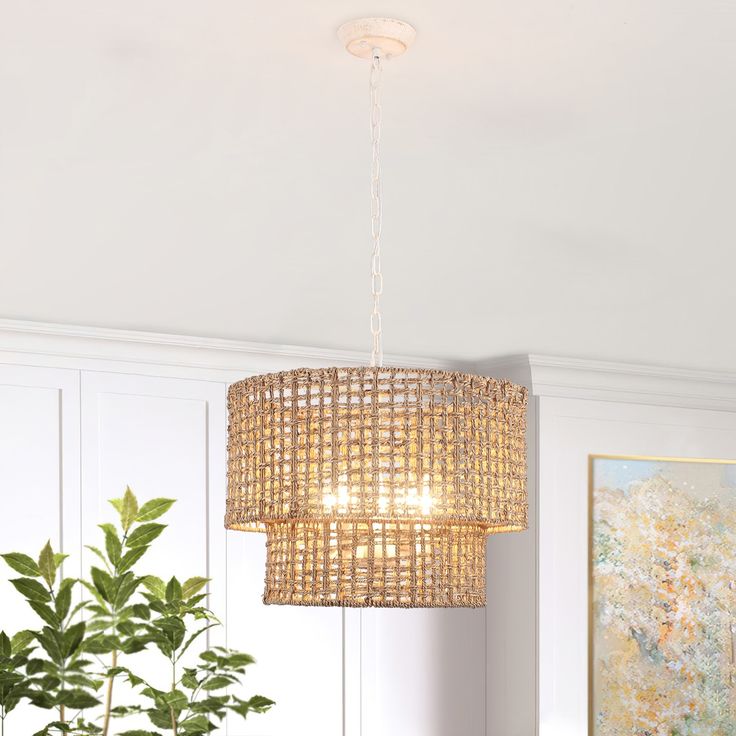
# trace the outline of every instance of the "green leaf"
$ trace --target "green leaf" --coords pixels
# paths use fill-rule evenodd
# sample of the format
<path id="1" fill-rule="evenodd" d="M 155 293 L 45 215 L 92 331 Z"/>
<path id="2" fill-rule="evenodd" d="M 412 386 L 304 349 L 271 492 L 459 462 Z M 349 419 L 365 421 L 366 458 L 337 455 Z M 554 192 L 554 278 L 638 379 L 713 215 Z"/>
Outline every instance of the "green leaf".
<path id="1" fill-rule="evenodd" d="M 275 705 L 275 701 L 260 695 L 256 695 L 247 700 L 250 709 L 259 713 L 263 713 Z"/>
<path id="2" fill-rule="evenodd" d="M 42 576 L 49 586 L 53 586 L 55 580 L 57 567 L 55 563 L 53 551 L 49 540 L 42 550 L 39 556 L 38 566 Z"/>
<path id="3" fill-rule="evenodd" d="M 92 604 L 92 601 L 80 601 L 73 607 L 70 617 L 72 620 L 78 612 L 83 609 Z M 107 613 L 106 609 L 104 613 Z"/>
<path id="4" fill-rule="evenodd" d="M 129 548 L 139 547 L 147 545 L 159 536 L 166 527 L 162 524 L 154 523 L 148 523 L 136 528 L 127 539 L 126 544 Z"/>
<path id="5" fill-rule="evenodd" d="M 229 666 L 235 668 L 242 668 L 248 665 L 255 663 L 255 659 L 251 655 L 240 652 L 233 652 L 227 656 L 227 661 Z"/>
<path id="6" fill-rule="evenodd" d="M 54 663 L 63 664 L 63 656 L 57 632 L 47 626 L 40 631 L 36 633 L 36 638 Z"/>
<path id="7" fill-rule="evenodd" d="M 172 577 L 166 587 L 166 599 L 167 603 L 181 602 L 182 598 L 182 587 L 176 577 Z"/>
<path id="8" fill-rule="evenodd" d="M 73 581 L 71 581 L 72 584 L 63 585 L 60 589 L 58 594 L 57 594 L 55 606 L 57 615 L 60 621 L 64 620 L 69 612 L 71 605 L 71 600 L 73 584 Z"/>
<path id="9" fill-rule="evenodd" d="M 1 556 L 9 566 L 15 571 L 26 577 L 41 577 L 41 571 L 36 562 L 30 556 L 20 553 L 8 553 Z"/>
<path id="10" fill-rule="evenodd" d="M 39 616 L 46 623 L 57 629 L 60 623 L 59 618 L 55 612 L 47 605 L 39 601 L 29 600 L 28 602 L 31 607 Z"/>
<path id="11" fill-rule="evenodd" d="M 92 654 L 106 654 L 116 649 L 120 649 L 120 642 L 117 637 L 104 634 L 97 634 L 88 638 L 84 643 L 84 650 Z"/>
<path id="12" fill-rule="evenodd" d="M 12 637 L 11 644 L 12 653 L 15 654 L 26 649 L 29 645 L 35 641 L 35 636 L 32 631 L 26 630 L 21 630 Z"/>
<path id="13" fill-rule="evenodd" d="M 85 631 L 85 622 L 80 622 L 69 627 L 63 634 L 63 652 L 66 658 L 72 656 L 78 649 L 83 639 Z"/>
<path id="14" fill-rule="evenodd" d="M 160 728 L 167 729 L 171 728 L 170 714 L 168 708 L 162 708 L 158 709 L 149 709 L 146 711 L 149 719 L 154 725 Z"/>
<path id="15" fill-rule="evenodd" d="M 26 669 L 27 674 L 32 676 L 39 673 L 43 671 L 45 663 L 43 660 L 37 659 L 30 659 L 27 664 Z M 35 634 L 34 639 L 35 641 Z"/>
<path id="16" fill-rule="evenodd" d="M 59 698 L 60 703 L 68 707 L 76 709 L 81 709 L 90 708 L 100 704 L 99 700 L 90 694 L 82 690 L 75 689 L 62 692 Z"/>
<path id="17" fill-rule="evenodd" d="M 39 601 L 44 603 L 51 601 L 51 596 L 44 586 L 36 580 L 29 578 L 10 579 L 11 584 L 23 595 L 29 600 Z"/>
<path id="18" fill-rule="evenodd" d="M 275 701 L 264 696 L 259 695 L 255 695 L 249 699 L 249 703 L 253 709 L 257 710 L 257 712 L 263 712 L 268 709 L 272 706 L 275 705 Z"/>
<path id="19" fill-rule="evenodd" d="M 113 566 L 117 566 L 121 558 L 122 546 L 116 530 L 113 524 L 105 523 L 98 526 L 103 530 L 105 537 L 105 546 L 108 557 Z"/>
<path id="20" fill-rule="evenodd" d="M 134 654 L 146 649 L 149 642 L 146 637 L 136 636 L 125 639 L 121 643 L 120 649 L 126 654 Z"/>
<path id="21" fill-rule="evenodd" d="M 10 658 L 12 654 L 12 648 L 11 641 L 4 631 L 0 631 L 0 654 L 6 657 Z"/>
<path id="22" fill-rule="evenodd" d="M 106 608 L 105 604 L 106 602 L 97 589 L 95 585 L 92 584 L 85 580 L 82 580 L 81 583 L 93 596 L 97 600 L 101 607 Z"/>
<path id="23" fill-rule="evenodd" d="M 182 685 L 188 689 L 195 690 L 199 686 L 199 682 L 196 676 L 196 670 L 193 668 L 186 668 L 181 680 Z"/>
<path id="24" fill-rule="evenodd" d="M 54 553 L 53 558 L 54 556 L 54 566 L 58 569 L 65 559 L 66 559 L 70 556 L 68 554 L 58 553 Z"/>
<path id="25" fill-rule="evenodd" d="M 206 586 L 209 580 L 203 577 L 192 577 L 185 581 L 182 587 L 182 598 L 186 600 L 193 596 Z"/>
<path id="26" fill-rule="evenodd" d="M 135 577 L 133 573 L 128 572 L 118 579 L 117 587 L 114 593 L 113 601 L 113 605 L 118 609 L 122 608 L 129 599 L 139 584 L 141 579 Z"/>
<path id="27" fill-rule="evenodd" d="M 178 649 L 181 645 L 186 634 L 186 627 L 182 619 L 178 617 L 171 617 L 155 622 L 160 630 L 164 635 L 174 650 Z"/>
<path id="28" fill-rule="evenodd" d="M 117 498 L 115 499 L 108 499 L 108 501 L 115 509 L 119 514 L 122 514 L 123 504 L 123 498 Z"/>
<path id="29" fill-rule="evenodd" d="M 33 736 L 49 736 L 54 731 L 60 731 L 64 733 L 69 733 L 72 729 L 70 725 L 66 723 L 58 721 L 53 721 L 55 722 L 50 723 L 40 731 L 36 732 Z"/>
<path id="30" fill-rule="evenodd" d="M 223 675 L 217 675 L 206 681 L 203 685 L 203 689 L 209 691 L 224 688 L 238 681 L 234 678 Z"/>
<path id="31" fill-rule="evenodd" d="M 127 533 L 135 521 L 138 514 L 138 502 L 130 487 L 126 487 L 126 490 L 123 499 L 121 515 L 121 523 L 123 530 Z"/>
<path id="32" fill-rule="evenodd" d="M 144 604 L 139 603 L 132 606 L 132 614 L 139 619 L 150 620 L 150 609 Z"/>
<path id="33" fill-rule="evenodd" d="M 118 564 L 117 569 L 120 574 L 128 570 L 148 551 L 149 547 L 147 546 L 138 546 L 128 551 L 123 555 Z"/>
<path id="34" fill-rule="evenodd" d="M 217 624 L 212 623 L 207 625 L 190 635 L 183 647 L 181 651 L 179 652 L 178 657 L 181 657 L 198 637 L 209 629 L 217 625 Z"/>
<path id="35" fill-rule="evenodd" d="M 103 563 L 107 567 L 109 572 L 109 564 L 107 559 L 100 549 L 98 547 L 90 545 L 85 545 L 87 549 L 93 552 Z"/>
<path id="36" fill-rule="evenodd" d="M 198 714 L 186 719 L 180 726 L 179 732 L 184 736 L 197 736 L 210 733 L 215 729 L 211 721 L 203 714 Z"/>
<path id="37" fill-rule="evenodd" d="M 187 707 L 189 700 L 188 696 L 183 692 L 177 689 L 177 690 L 170 691 L 163 694 L 162 698 L 165 703 L 177 713 Z"/>
<path id="38" fill-rule="evenodd" d="M 141 522 L 147 522 L 158 518 L 168 511 L 175 502 L 173 499 L 157 498 L 144 503 L 137 515 L 136 521 Z"/>
<path id="39" fill-rule="evenodd" d="M 120 732 L 118 736 L 161 736 L 161 734 L 157 732 L 148 731 L 137 729 L 131 730 Z"/>
<path id="40" fill-rule="evenodd" d="M 166 591 L 166 585 L 162 579 L 155 576 L 150 575 L 143 578 L 142 582 L 144 586 L 151 594 L 151 595 L 160 600 L 165 599 Z"/>
<path id="41" fill-rule="evenodd" d="M 112 602 L 111 599 L 112 585 L 113 585 L 111 576 L 106 572 L 93 566 L 90 571 L 95 588 L 103 600 L 107 602 Z"/>

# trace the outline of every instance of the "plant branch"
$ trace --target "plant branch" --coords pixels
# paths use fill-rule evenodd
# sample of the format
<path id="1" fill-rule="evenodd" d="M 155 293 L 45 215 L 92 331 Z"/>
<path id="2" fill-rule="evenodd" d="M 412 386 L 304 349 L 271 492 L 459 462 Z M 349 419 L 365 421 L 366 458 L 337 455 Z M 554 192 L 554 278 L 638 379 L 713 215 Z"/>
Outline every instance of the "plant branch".
<path id="1" fill-rule="evenodd" d="M 108 678 L 107 692 L 106 695 L 104 720 L 103 727 L 103 736 L 108 736 L 111 714 L 113 687 L 115 675 L 111 674 Z M 117 667 L 117 650 L 113 650 L 112 655 L 112 668 Z"/>

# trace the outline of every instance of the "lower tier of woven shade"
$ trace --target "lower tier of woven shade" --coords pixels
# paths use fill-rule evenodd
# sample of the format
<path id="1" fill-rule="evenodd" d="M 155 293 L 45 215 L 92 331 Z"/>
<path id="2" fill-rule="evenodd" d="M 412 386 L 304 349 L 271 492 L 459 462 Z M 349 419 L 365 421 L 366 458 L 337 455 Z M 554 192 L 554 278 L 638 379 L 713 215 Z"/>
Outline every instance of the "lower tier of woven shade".
<path id="1" fill-rule="evenodd" d="M 360 523 L 340 520 L 329 522 L 280 522 L 267 524 L 267 557 L 264 603 L 272 604 L 362 607 L 483 607 L 486 601 L 485 531 L 469 525 L 459 526 L 432 525 L 409 522 Z"/>

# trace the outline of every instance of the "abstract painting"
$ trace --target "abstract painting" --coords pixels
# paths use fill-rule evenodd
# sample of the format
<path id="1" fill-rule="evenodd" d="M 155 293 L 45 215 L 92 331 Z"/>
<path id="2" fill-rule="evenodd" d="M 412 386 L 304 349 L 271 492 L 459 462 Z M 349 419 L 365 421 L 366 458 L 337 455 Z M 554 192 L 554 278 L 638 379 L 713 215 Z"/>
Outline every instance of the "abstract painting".
<path id="1" fill-rule="evenodd" d="M 590 529 L 590 732 L 591 736 L 736 736 L 736 464 L 728 461 L 595 456 L 590 459 L 591 522 Z"/>

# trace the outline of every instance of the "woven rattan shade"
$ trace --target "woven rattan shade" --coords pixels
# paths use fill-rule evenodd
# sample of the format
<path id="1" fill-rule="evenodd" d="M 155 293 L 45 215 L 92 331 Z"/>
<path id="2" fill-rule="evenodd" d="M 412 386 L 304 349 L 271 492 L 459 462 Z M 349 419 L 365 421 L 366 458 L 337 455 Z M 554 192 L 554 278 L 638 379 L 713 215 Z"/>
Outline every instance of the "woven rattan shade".
<path id="1" fill-rule="evenodd" d="M 390 522 L 367 524 L 339 520 L 329 523 L 282 522 L 270 525 L 267 540 L 267 556 L 265 602 L 295 605 L 405 607 L 476 607 L 485 605 L 485 533 L 476 527 L 449 527 L 442 525 L 425 525 L 408 522 Z"/>
<path id="2" fill-rule="evenodd" d="M 232 385 L 229 391 L 228 493 L 226 527 L 267 532 L 266 602 L 317 605 L 392 606 L 474 606 L 485 604 L 485 534 L 527 528 L 525 423 L 526 390 L 508 382 L 451 372 L 395 368 L 333 368 L 299 370 L 253 377 Z"/>

